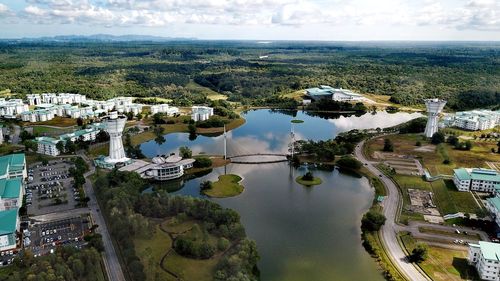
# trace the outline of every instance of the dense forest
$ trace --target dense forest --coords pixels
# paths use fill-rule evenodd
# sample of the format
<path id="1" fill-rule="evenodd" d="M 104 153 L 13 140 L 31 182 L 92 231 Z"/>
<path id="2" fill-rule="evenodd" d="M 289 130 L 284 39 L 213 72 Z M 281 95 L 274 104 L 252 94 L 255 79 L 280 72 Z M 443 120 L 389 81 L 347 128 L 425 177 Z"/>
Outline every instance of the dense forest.
<path id="1" fill-rule="evenodd" d="M 99 99 L 122 95 L 146 97 L 151 96 L 174 99 L 174 102 L 184 105 L 205 100 L 206 90 L 228 95 L 229 100 L 258 105 L 264 104 L 266 99 L 271 102 L 280 101 L 272 97 L 321 84 L 351 89 L 357 92 L 390 95 L 391 101 L 406 105 L 420 104 L 423 98 L 440 97 L 448 100 L 448 107 L 452 109 L 464 109 L 500 104 L 500 45 L 496 43 L 420 43 L 416 42 L 390 43 L 288 42 L 275 42 L 268 44 L 246 41 L 174 41 L 166 43 L 139 42 L 101 43 L 65 43 L 0 41 L 0 90 L 9 89 L 14 93 L 21 95 L 46 92 L 72 92 L 86 94 L 90 97 Z"/>

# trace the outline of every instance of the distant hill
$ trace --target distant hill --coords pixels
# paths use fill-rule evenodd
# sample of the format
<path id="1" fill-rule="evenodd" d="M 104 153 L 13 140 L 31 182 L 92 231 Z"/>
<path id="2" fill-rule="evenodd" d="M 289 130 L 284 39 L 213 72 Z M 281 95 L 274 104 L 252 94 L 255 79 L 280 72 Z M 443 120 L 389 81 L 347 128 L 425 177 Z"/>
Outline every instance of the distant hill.
<path id="1" fill-rule="evenodd" d="M 121 35 L 99 34 L 93 35 L 64 35 L 49 37 L 24 38 L 16 39 L 9 39 L 9 41 L 41 41 L 64 42 L 126 42 L 139 41 L 146 42 L 144 41 L 155 42 L 173 41 L 188 40 L 196 40 L 196 38 L 172 37 L 166 37 L 147 35 Z"/>

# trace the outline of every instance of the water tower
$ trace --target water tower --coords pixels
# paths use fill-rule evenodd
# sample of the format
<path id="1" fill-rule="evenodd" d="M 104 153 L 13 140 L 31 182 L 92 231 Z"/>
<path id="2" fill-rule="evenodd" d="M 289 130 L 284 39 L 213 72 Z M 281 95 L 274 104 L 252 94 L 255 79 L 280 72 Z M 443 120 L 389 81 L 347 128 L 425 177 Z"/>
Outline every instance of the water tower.
<path id="1" fill-rule="evenodd" d="M 438 99 L 427 99 L 423 101 L 425 102 L 428 114 L 428 119 L 425 130 L 425 136 L 430 138 L 435 133 L 438 131 L 438 121 L 440 112 L 442 111 L 446 103 L 446 101 Z"/>
<path id="2" fill-rule="evenodd" d="M 127 119 L 124 115 L 119 115 L 116 111 L 112 111 L 108 116 L 103 119 L 103 123 L 105 124 L 105 131 L 109 134 L 110 138 L 109 151 L 109 156 L 103 160 L 108 164 L 114 164 L 122 162 L 126 162 L 130 160 L 130 159 L 126 157 L 122 141 L 122 133 L 126 123 Z"/>

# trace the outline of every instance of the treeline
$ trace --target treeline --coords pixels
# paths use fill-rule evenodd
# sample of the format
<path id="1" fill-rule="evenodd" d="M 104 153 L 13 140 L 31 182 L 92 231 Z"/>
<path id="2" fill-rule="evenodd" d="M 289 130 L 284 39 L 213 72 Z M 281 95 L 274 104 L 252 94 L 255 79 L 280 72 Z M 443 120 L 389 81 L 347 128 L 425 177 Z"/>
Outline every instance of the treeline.
<path id="1" fill-rule="evenodd" d="M 335 101 L 331 99 L 321 99 L 317 101 L 314 101 L 310 104 L 307 106 L 307 110 L 320 111 L 352 111 L 360 113 L 362 112 L 366 112 L 367 110 L 366 106 L 362 103 L 357 103 L 353 105 L 352 103 Z"/>
<path id="2" fill-rule="evenodd" d="M 182 196 L 172 196 L 164 192 L 152 194 L 142 194 L 141 192 L 148 187 L 147 182 L 134 173 L 129 173 L 115 170 L 105 175 L 101 175 L 96 181 L 97 192 L 100 202 L 106 202 L 105 212 L 108 218 L 112 235 L 117 241 L 126 264 L 132 280 L 145 280 L 144 268 L 134 249 L 134 237 L 149 238 L 154 232 L 153 226 L 147 218 L 163 218 L 180 215 L 201 221 L 203 229 L 219 237 L 233 241 L 237 246 L 232 249 L 219 265 L 214 277 L 217 280 L 256 280 L 258 271 L 256 265 L 258 255 L 255 243 L 246 239 L 246 235 L 238 214 L 233 210 L 223 208 L 218 204 L 208 200 Z M 176 246 L 191 253 L 195 253 L 194 246 L 185 244 Z M 211 254 L 211 249 L 204 252 L 196 250 L 201 258 Z"/>
<path id="3" fill-rule="evenodd" d="M 104 99 L 119 95 L 172 98 L 177 105 L 189 105 L 206 99 L 206 93 L 201 89 L 189 85 L 191 81 L 228 96 L 229 100 L 250 104 L 255 100 L 289 93 L 323 84 L 350 89 L 362 93 L 382 94 L 391 96 L 391 101 L 406 105 L 421 104 L 424 98 L 438 97 L 448 100 L 448 107 L 456 110 L 499 105 L 500 71 L 497 60 L 500 51 L 497 44 L 468 43 L 454 44 L 372 44 L 367 43 L 347 44 L 339 43 L 335 45 L 310 42 L 276 42 L 271 45 L 256 45 L 240 42 L 216 42 L 192 41 L 164 43 L 52 43 L 0 43 L 0 89 L 10 89 L 21 96 L 32 93 L 51 92 L 72 92 L 85 94 L 94 99 Z M 270 55 L 264 60 L 258 58 L 262 54 Z"/>
<path id="4" fill-rule="evenodd" d="M 13 267 L 10 274 L 3 275 L 0 272 L 0 280 L 5 281 L 50 281 L 54 280 L 77 281 L 92 281 L 104 279 L 103 267 L 101 265 L 102 258 L 100 253 L 96 249 L 91 247 L 79 250 L 69 246 L 56 248 L 56 253 L 34 258 L 32 252 L 26 251 L 22 252 L 19 257 L 15 259 L 11 267 Z"/>

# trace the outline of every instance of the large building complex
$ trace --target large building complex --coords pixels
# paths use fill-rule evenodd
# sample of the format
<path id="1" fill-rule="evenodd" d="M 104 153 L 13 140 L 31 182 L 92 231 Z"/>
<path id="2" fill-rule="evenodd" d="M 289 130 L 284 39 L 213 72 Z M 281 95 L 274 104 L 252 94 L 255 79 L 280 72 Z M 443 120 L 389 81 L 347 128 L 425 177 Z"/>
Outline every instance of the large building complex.
<path id="1" fill-rule="evenodd" d="M 210 107 L 202 106 L 192 106 L 192 110 L 191 119 L 195 121 L 195 122 L 200 121 L 204 121 L 209 119 L 214 113 L 214 109 Z"/>
<path id="2" fill-rule="evenodd" d="M 86 129 L 79 130 L 72 133 L 63 134 L 58 137 L 40 137 L 34 138 L 38 146 L 37 151 L 38 153 L 52 156 L 56 156 L 62 153 L 57 147 L 57 143 L 61 142 L 65 145 L 68 140 L 75 142 L 78 140 L 89 141 L 94 141 L 100 131 L 104 129 L 104 123 L 95 123 L 87 125 Z"/>
<path id="3" fill-rule="evenodd" d="M 332 88 L 331 86 L 321 85 L 319 87 L 306 89 L 306 95 L 313 100 L 327 99 L 331 99 L 335 101 L 343 101 L 347 102 L 354 101 L 363 101 L 363 96 L 359 94 L 352 92 L 352 91 L 340 88 Z"/>
<path id="4" fill-rule="evenodd" d="M 485 130 L 495 128 L 496 126 L 500 126 L 500 111 L 480 110 L 474 110 L 472 111 L 457 112 L 454 114 L 447 114 L 443 119 L 442 124 L 447 127 L 457 127 L 462 129 L 474 131 L 479 130 Z"/>
<path id="5" fill-rule="evenodd" d="M 135 160 L 133 164 L 120 168 L 121 171 L 129 171 L 138 173 L 142 178 L 151 179 L 159 181 L 163 181 L 170 180 L 182 177 L 186 169 L 192 168 L 195 161 L 194 159 L 184 159 L 181 157 L 173 155 L 167 156 L 169 157 L 159 156 L 152 158 L 152 163 L 140 160 Z"/>
<path id="6" fill-rule="evenodd" d="M 13 154 L 0 157 L 0 251 L 11 250 L 17 248 L 17 238 L 20 228 L 20 223 L 18 215 L 22 203 L 22 199 L 24 195 L 24 185 L 23 183 L 27 176 L 26 164 L 24 154 Z"/>
<path id="7" fill-rule="evenodd" d="M 7 100 L 4 98 L 0 98 L 0 116 L 2 116 L 5 118 L 15 118 L 22 113 L 29 110 L 29 106 L 23 103 L 24 102 L 20 99 L 13 99 Z"/>
<path id="8" fill-rule="evenodd" d="M 469 263 L 476 267 L 479 277 L 483 280 L 500 280 L 500 244 L 482 241 L 480 241 L 476 244 L 469 244 L 468 259 Z"/>
<path id="9" fill-rule="evenodd" d="M 168 114 L 166 115 L 168 116 L 172 116 L 176 114 L 179 114 L 180 110 L 176 107 L 171 107 L 167 104 L 158 104 L 156 105 L 152 105 L 150 106 L 150 110 L 151 114 L 162 113 Z"/>
<path id="10" fill-rule="evenodd" d="M 500 184 L 500 172 L 494 170 L 478 168 L 471 169 L 467 168 L 461 168 L 457 169 L 454 169 L 453 181 L 459 191 L 474 191 L 487 192 L 494 193 L 496 185 Z"/>

